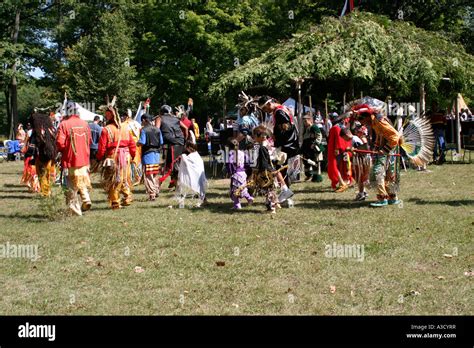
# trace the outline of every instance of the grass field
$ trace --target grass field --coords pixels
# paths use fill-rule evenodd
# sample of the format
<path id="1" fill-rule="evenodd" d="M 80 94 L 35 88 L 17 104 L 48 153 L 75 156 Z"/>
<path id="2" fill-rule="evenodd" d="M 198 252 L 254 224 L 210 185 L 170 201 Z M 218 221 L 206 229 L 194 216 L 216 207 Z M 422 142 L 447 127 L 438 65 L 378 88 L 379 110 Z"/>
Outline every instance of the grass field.
<path id="1" fill-rule="evenodd" d="M 78 314 L 187 314 L 280 314 L 353 315 L 426 314 L 453 315 L 474 314 L 473 299 L 474 164 L 430 166 L 431 173 L 411 171 L 402 174 L 401 198 L 403 206 L 372 209 L 365 203 L 353 203 L 354 191 L 337 194 L 329 191 L 327 177 L 322 184 L 304 183 L 294 185 L 296 207 L 280 209 L 274 218 L 265 212 L 261 196 L 255 205 L 236 212 L 231 211 L 227 180 L 211 180 L 207 207 L 179 209 L 171 193 L 165 190 L 156 202 L 147 202 L 143 186 L 136 188 L 134 205 L 115 212 L 108 208 L 105 195 L 96 184 L 92 193 L 93 209 L 82 217 L 65 217 L 50 222 L 47 217 L 54 205 L 47 209 L 39 207 L 43 203 L 18 184 L 22 163 L 0 163 L 0 244 L 37 244 L 39 257 L 35 262 L 25 258 L 0 258 L 0 314 Z M 326 246 L 334 243 L 364 246 L 364 260 L 326 257 Z M 369 199 L 375 198 L 372 190 Z"/>

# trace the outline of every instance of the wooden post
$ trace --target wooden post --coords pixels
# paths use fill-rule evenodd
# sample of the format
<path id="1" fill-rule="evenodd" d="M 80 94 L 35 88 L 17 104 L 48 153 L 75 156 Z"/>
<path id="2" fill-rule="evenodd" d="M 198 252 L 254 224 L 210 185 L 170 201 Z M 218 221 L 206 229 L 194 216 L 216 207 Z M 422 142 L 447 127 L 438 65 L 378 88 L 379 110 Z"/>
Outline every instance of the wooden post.
<path id="1" fill-rule="evenodd" d="M 423 82 L 420 86 L 420 100 L 419 117 L 424 117 L 425 115 L 425 93 L 424 84 Z M 424 170 L 426 170 L 426 164 L 424 164 L 422 168 Z"/>
<path id="2" fill-rule="evenodd" d="M 17 84 L 17 60 L 16 58 L 12 66 L 12 75 L 9 88 L 10 103 L 11 121 L 9 134 L 11 139 L 14 139 L 15 135 L 15 129 L 18 125 L 18 107 Z M 16 9 L 14 27 L 11 36 L 12 41 L 13 45 L 16 45 L 18 41 L 20 20 L 20 9 L 18 6 Z"/>
<path id="3" fill-rule="evenodd" d="M 450 143 L 455 143 L 455 139 L 454 126 L 455 126 L 453 117 L 450 117 Z M 450 109 L 451 116 L 453 116 L 455 112 L 454 107 L 453 109 L 454 104 L 454 102 L 451 106 L 451 111 Z"/>
<path id="4" fill-rule="evenodd" d="M 297 124 L 299 132 L 299 141 L 300 145 L 302 144 L 303 140 L 303 132 L 304 132 L 302 119 L 303 115 L 303 109 L 302 94 L 301 90 L 302 84 L 304 81 L 303 77 L 296 80 L 296 84 L 297 82 L 298 96 L 298 115 L 297 120 L 298 124 Z"/>
<path id="5" fill-rule="evenodd" d="M 425 115 L 425 93 L 424 84 L 422 83 L 419 90 L 420 92 L 420 103 L 419 114 L 418 116 L 420 117 Z"/>
<path id="6" fill-rule="evenodd" d="M 456 124 L 456 135 L 455 133 L 456 138 L 457 152 L 459 155 L 461 152 L 461 125 L 460 121 L 459 102 L 459 93 L 458 95 L 457 93 L 455 102 Z"/>
<path id="7" fill-rule="evenodd" d="M 328 100 L 326 95 L 325 104 L 325 110 L 326 114 L 325 121 L 326 132 L 328 133 L 329 131 L 328 126 L 329 122 L 328 124 L 329 119 L 328 106 Z"/>
<path id="8" fill-rule="evenodd" d="M 346 102 L 346 92 L 344 92 L 343 95 L 343 110 L 345 108 Z"/>
<path id="9" fill-rule="evenodd" d="M 310 94 L 309 96 L 309 101 L 310 113 L 312 117 L 314 117 L 312 109 L 312 98 Z"/>
<path id="10" fill-rule="evenodd" d="M 225 123 L 226 109 L 226 98 L 224 98 L 223 103 L 223 117 Z"/>

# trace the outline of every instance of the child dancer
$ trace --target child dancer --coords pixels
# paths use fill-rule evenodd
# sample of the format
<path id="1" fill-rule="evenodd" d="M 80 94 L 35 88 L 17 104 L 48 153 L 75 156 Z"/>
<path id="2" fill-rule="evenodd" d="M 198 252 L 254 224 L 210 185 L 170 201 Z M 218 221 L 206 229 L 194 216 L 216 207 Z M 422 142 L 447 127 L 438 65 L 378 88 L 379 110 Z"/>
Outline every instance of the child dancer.
<path id="1" fill-rule="evenodd" d="M 201 157 L 197 151 L 197 145 L 189 141 L 185 144 L 185 153 L 181 155 L 181 159 L 179 167 L 177 194 L 180 200 L 184 200 L 184 199 L 188 193 L 193 194 L 199 194 L 200 201 L 197 205 L 198 208 L 203 204 L 208 203 L 205 196 L 208 183 L 205 174 L 204 163 Z"/>
<path id="2" fill-rule="evenodd" d="M 244 187 L 247 182 L 247 176 L 244 165 L 245 163 L 245 155 L 243 151 L 239 150 L 239 143 L 237 139 L 231 138 L 229 141 L 229 146 L 230 150 L 229 155 L 229 160 L 227 164 L 228 167 L 228 171 L 231 175 L 230 195 L 232 200 L 234 204 L 233 209 L 241 209 L 240 199 L 245 198 L 249 204 L 253 203 L 254 199 L 249 193 L 247 187 Z M 241 187 L 243 187 L 242 189 L 238 190 Z"/>
<path id="3" fill-rule="evenodd" d="M 352 148 L 348 150 L 353 153 L 353 163 L 352 170 L 354 174 L 356 182 L 357 182 L 359 191 L 354 199 L 357 201 L 363 201 L 369 196 L 365 189 L 365 185 L 367 184 L 369 177 L 371 162 L 371 158 L 370 154 L 362 152 L 368 150 L 367 132 L 367 128 L 363 126 L 357 121 L 355 131 L 356 135 L 352 134 L 348 128 L 341 130 L 341 136 L 347 141 L 352 140 Z M 357 150 L 361 150 L 361 152 L 357 152 Z"/>
<path id="4" fill-rule="evenodd" d="M 372 165 L 372 158 L 369 153 L 355 152 L 354 155 L 354 170 L 359 189 L 359 192 L 354 200 L 360 201 L 364 201 L 368 196 L 365 186 L 369 183 L 370 169 Z M 361 125 L 360 122 L 356 122 L 356 126 L 355 131 L 356 135 L 360 140 L 360 145 L 352 146 L 358 149 L 358 150 L 369 151 L 370 149 L 368 141 L 368 131 L 366 127 Z"/>
<path id="5" fill-rule="evenodd" d="M 253 129 L 253 137 L 258 149 L 257 165 L 252 174 L 252 180 L 255 186 L 256 191 L 265 195 L 266 199 L 265 203 L 268 211 L 272 213 L 276 213 L 276 208 L 278 204 L 278 198 L 276 194 L 274 178 L 275 176 L 275 169 L 272 163 L 268 147 L 268 139 L 270 136 L 270 132 L 263 124 Z M 281 177 L 281 173 L 279 173 Z"/>

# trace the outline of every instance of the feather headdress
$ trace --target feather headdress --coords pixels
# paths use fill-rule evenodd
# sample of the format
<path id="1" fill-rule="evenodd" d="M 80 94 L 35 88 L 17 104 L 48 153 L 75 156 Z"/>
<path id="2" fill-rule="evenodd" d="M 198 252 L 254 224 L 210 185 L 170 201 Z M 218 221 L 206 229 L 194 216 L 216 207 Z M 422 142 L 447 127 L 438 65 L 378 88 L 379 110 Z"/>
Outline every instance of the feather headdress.
<path id="1" fill-rule="evenodd" d="M 406 120 L 400 133 L 401 138 L 400 145 L 412 163 L 418 166 L 422 166 L 432 160 L 434 146 L 435 140 L 429 119 L 422 117 L 411 117 Z M 344 108 L 354 113 L 356 120 L 359 115 L 375 114 L 378 117 L 384 117 L 386 114 L 386 103 L 374 98 L 367 96 L 351 102 Z"/>
<path id="2" fill-rule="evenodd" d="M 414 165 L 423 166 L 432 160 L 433 153 L 435 142 L 433 131 L 429 119 L 424 117 L 415 117 L 411 119 L 407 119 L 401 132 L 402 137 L 401 146 Z"/>

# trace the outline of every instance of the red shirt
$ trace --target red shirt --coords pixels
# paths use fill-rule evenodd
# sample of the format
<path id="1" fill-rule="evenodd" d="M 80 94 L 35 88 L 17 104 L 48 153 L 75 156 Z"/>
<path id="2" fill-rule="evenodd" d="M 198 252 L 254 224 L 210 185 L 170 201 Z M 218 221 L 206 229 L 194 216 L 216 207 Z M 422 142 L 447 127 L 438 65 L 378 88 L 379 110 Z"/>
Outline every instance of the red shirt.
<path id="1" fill-rule="evenodd" d="M 182 123 L 191 131 L 193 131 L 193 123 L 190 119 L 186 117 L 185 119 L 184 116 L 181 120 Z"/>
<path id="2" fill-rule="evenodd" d="M 135 156 L 136 152 L 136 145 L 131 134 L 128 129 L 128 127 L 123 126 L 119 130 L 115 124 L 112 123 L 103 128 L 99 141 L 98 150 L 96 157 L 98 160 L 102 160 L 104 157 L 111 158 L 114 154 L 117 147 L 117 142 L 120 136 L 120 142 L 119 147 L 128 147 L 132 160 Z"/>
<path id="3" fill-rule="evenodd" d="M 90 162 L 90 151 L 91 135 L 89 127 L 86 121 L 80 119 L 78 115 L 73 115 L 62 121 L 59 126 L 57 136 L 56 143 L 58 151 L 62 153 L 62 156 L 61 160 L 63 168 L 88 166 Z"/>

